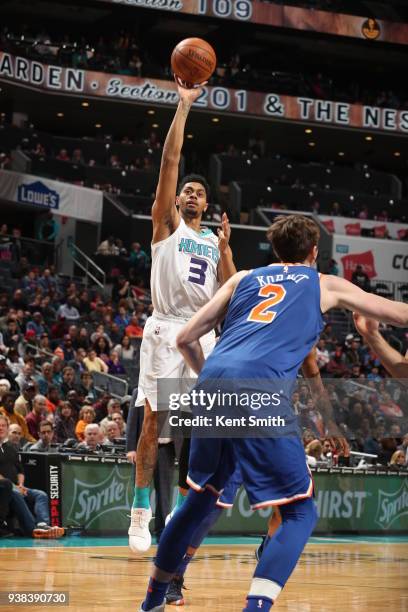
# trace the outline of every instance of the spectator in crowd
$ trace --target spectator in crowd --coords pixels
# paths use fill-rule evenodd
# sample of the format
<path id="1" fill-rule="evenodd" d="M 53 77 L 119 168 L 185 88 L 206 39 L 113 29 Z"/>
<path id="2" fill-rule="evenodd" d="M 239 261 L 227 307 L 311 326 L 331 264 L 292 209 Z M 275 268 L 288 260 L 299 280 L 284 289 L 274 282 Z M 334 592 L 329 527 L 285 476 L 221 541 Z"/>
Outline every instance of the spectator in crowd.
<path id="1" fill-rule="evenodd" d="M 307 460 L 308 466 L 315 467 L 319 461 L 322 461 L 322 455 L 323 447 L 319 439 L 315 439 L 308 443 L 305 449 Z"/>
<path id="2" fill-rule="evenodd" d="M 86 426 L 94 421 L 96 416 L 95 411 L 92 406 L 84 405 L 81 409 L 79 415 L 79 419 L 76 425 L 75 430 L 75 434 L 79 441 L 84 441 L 84 434 Z"/>
<path id="3" fill-rule="evenodd" d="M 27 425 L 30 435 L 38 441 L 39 435 L 39 427 L 40 423 L 44 420 L 47 411 L 46 404 L 46 397 L 42 395 L 38 394 L 33 398 L 32 409 L 27 415 L 26 420 Z"/>
<path id="4" fill-rule="evenodd" d="M 110 354 L 110 357 L 107 363 L 109 369 L 108 370 L 109 374 L 114 375 L 125 375 L 126 373 L 125 369 L 123 365 L 120 361 L 119 359 L 119 355 L 117 351 L 113 350 Z"/>
<path id="5" fill-rule="evenodd" d="M 123 417 L 121 410 L 120 412 L 114 412 L 112 415 L 112 421 L 116 422 L 119 428 L 121 438 L 122 436 L 123 438 L 126 434 L 126 424 Z"/>
<path id="6" fill-rule="evenodd" d="M 16 448 L 17 452 L 24 451 L 25 447 L 29 447 L 35 441 L 34 439 L 31 441 L 24 437 L 22 429 L 17 423 L 9 424 L 8 441 Z"/>
<path id="7" fill-rule="evenodd" d="M 371 287 L 369 278 L 366 272 L 364 272 L 362 265 L 357 265 L 353 273 L 351 278 L 351 282 L 359 287 L 365 291 L 370 291 Z"/>
<path id="8" fill-rule="evenodd" d="M 20 389 L 23 389 L 29 383 L 33 380 L 34 371 L 35 371 L 34 365 L 31 359 L 27 359 L 24 365 L 21 373 L 15 379 Z"/>
<path id="9" fill-rule="evenodd" d="M 75 322 L 80 319 L 80 315 L 78 310 L 75 306 L 72 298 L 68 298 L 65 303 L 60 306 L 58 310 L 58 317 L 62 318 L 68 323 Z"/>
<path id="10" fill-rule="evenodd" d="M 119 326 L 120 330 L 124 333 L 124 331 L 127 326 L 130 322 L 130 317 L 128 313 L 126 308 L 123 306 L 119 306 L 118 313 L 114 318 L 114 322 Z"/>
<path id="11" fill-rule="evenodd" d="M 56 156 L 56 159 L 60 161 L 70 162 L 70 158 L 66 149 L 62 148 Z"/>
<path id="12" fill-rule="evenodd" d="M 101 429 L 105 432 L 105 437 L 103 441 L 103 446 L 110 446 L 114 445 L 115 440 L 120 437 L 120 432 L 118 424 L 114 421 L 110 421 Z"/>
<path id="13" fill-rule="evenodd" d="M 108 371 L 108 367 L 106 363 L 102 359 L 98 357 L 94 348 L 88 350 L 86 359 L 84 358 L 83 362 L 88 371 L 88 372 L 92 372 L 107 373 Z"/>
<path id="14" fill-rule="evenodd" d="M 24 417 L 32 410 L 33 401 L 37 388 L 35 382 L 30 379 L 23 387 L 22 393 L 18 396 L 15 402 L 14 407 L 14 411 Z"/>
<path id="15" fill-rule="evenodd" d="M 43 420 L 39 425 L 39 440 L 32 445 L 29 449 L 30 452 L 51 452 L 51 445 L 53 441 L 54 436 L 54 432 L 52 424 L 46 420 Z"/>
<path id="16" fill-rule="evenodd" d="M 61 391 L 64 397 L 67 396 L 68 392 L 72 390 L 76 390 L 75 379 L 75 372 L 73 368 L 69 366 L 65 366 L 62 372 L 62 378 Z"/>
<path id="17" fill-rule="evenodd" d="M 123 361 L 124 360 L 133 360 L 134 354 L 134 348 L 131 343 L 129 336 L 125 335 L 122 339 L 120 344 L 115 346 L 114 350 L 118 353 L 119 358 Z"/>
<path id="18" fill-rule="evenodd" d="M 107 426 L 112 420 L 113 414 L 117 413 L 121 411 L 121 404 L 119 399 L 115 398 L 109 398 L 106 405 L 106 415 L 100 422 L 100 426 L 103 428 Z"/>
<path id="19" fill-rule="evenodd" d="M 77 445 L 77 450 L 87 451 L 94 452 L 99 452 L 103 450 L 100 443 L 101 437 L 101 431 L 99 425 L 95 423 L 87 424 L 84 430 L 84 441 Z"/>
<path id="20" fill-rule="evenodd" d="M 50 386 L 54 384 L 53 377 L 53 365 L 49 362 L 44 362 L 41 367 L 41 374 L 36 380 L 38 386 L 39 394 L 46 395 Z"/>
<path id="21" fill-rule="evenodd" d="M 36 441 L 35 437 L 30 434 L 25 418 L 21 415 L 16 412 L 15 411 L 14 407 L 16 399 L 16 394 L 11 392 L 7 392 L 1 399 L 0 410 L 0 414 L 2 414 L 8 418 L 10 426 L 17 425 L 21 430 L 21 434 L 24 438 L 26 440 L 32 443 Z"/>
<path id="22" fill-rule="evenodd" d="M 407 466 L 404 452 L 401 450 L 396 450 L 393 454 L 389 463 L 390 466 L 405 467 Z"/>
<path id="23" fill-rule="evenodd" d="M 132 243 L 129 258 L 129 266 L 133 269 L 136 276 L 142 274 L 147 268 L 149 264 L 149 258 L 145 251 L 143 251 L 139 242 Z"/>
<path id="24" fill-rule="evenodd" d="M 0 477 L 9 480 L 13 485 L 10 503 L 10 509 L 18 519 L 23 532 L 25 536 L 32 537 L 54 538 L 63 536 L 65 531 L 63 528 L 50 527 L 49 503 L 47 494 L 43 491 L 28 488 L 24 486 L 25 477 L 22 466 L 18 458 L 18 454 L 12 443 L 8 441 L 8 433 L 9 425 L 7 417 L 0 415 Z M 34 508 L 33 513 L 30 508 Z"/>
<path id="25" fill-rule="evenodd" d="M 141 338 L 143 335 L 143 328 L 138 324 L 138 320 L 136 316 L 132 316 L 130 322 L 130 324 L 126 327 L 125 331 L 126 335 L 130 338 Z"/>
<path id="26" fill-rule="evenodd" d="M 101 242 L 97 249 L 97 254 L 107 256 L 115 256 L 119 255 L 119 250 L 115 243 L 115 238 L 111 235 L 105 240 Z"/>
<path id="27" fill-rule="evenodd" d="M 61 403 L 56 412 L 56 416 L 54 426 L 54 433 L 56 442 L 60 443 L 64 443 L 67 439 L 71 439 L 76 437 L 75 430 L 75 420 L 73 416 L 73 409 L 69 401 L 65 401 Z"/>
<path id="28" fill-rule="evenodd" d="M 320 370 L 324 372 L 326 371 L 326 367 L 330 360 L 329 350 L 326 347 L 326 343 L 324 339 L 320 338 L 317 344 L 316 351 L 316 356 L 317 364 Z"/>
<path id="29" fill-rule="evenodd" d="M 2 378 L 4 379 L 0 379 L 0 405 L 2 404 L 3 398 L 10 390 L 11 386 L 10 382 L 6 379 Z"/>

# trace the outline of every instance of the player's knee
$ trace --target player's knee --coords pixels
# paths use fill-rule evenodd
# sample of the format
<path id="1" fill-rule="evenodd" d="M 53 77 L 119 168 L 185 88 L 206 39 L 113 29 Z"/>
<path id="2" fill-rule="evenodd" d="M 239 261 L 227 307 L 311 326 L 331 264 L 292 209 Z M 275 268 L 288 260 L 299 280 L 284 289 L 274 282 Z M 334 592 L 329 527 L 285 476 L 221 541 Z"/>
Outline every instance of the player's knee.
<path id="1" fill-rule="evenodd" d="M 285 522 L 290 520 L 301 521 L 309 526 L 310 530 L 312 531 L 318 520 L 318 515 L 315 503 L 311 497 L 310 497 L 303 500 L 294 502 L 287 505 L 281 506 L 280 510 L 282 517 L 282 521 Z"/>

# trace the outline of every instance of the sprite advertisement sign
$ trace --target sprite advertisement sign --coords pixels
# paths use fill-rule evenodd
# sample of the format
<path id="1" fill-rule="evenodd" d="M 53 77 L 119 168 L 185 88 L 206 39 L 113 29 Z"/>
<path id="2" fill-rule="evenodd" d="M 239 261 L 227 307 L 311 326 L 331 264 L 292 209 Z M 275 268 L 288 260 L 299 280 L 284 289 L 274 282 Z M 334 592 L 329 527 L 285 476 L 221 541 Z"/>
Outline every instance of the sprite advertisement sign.
<path id="1" fill-rule="evenodd" d="M 315 500 L 320 517 L 315 533 L 363 532 L 391 534 L 395 532 L 408 531 L 408 480 L 406 476 L 382 470 L 372 473 L 341 468 L 317 470 L 313 475 L 315 484 Z M 98 533 L 126 533 L 129 523 L 129 516 L 133 493 L 133 468 L 123 459 L 75 456 L 62 460 L 63 505 L 62 510 L 63 524 L 83 527 L 88 531 Z M 264 533 L 272 508 L 266 508 L 253 512 L 250 508 L 244 489 L 239 490 L 233 508 L 224 510 L 213 531 L 219 533 L 232 533 L 249 534 Z M 175 496 L 177 489 L 175 485 L 174 490 Z"/>

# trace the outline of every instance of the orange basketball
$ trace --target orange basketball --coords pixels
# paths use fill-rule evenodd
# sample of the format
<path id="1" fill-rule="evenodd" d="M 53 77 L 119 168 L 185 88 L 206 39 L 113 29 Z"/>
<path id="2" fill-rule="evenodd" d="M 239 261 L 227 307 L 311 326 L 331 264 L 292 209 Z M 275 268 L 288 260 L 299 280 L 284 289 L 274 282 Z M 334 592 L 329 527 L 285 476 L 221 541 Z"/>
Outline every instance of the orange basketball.
<path id="1" fill-rule="evenodd" d="M 211 77 L 216 67 L 216 55 L 214 50 L 210 44 L 199 38 L 187 38 L 178 43 L 174 49 L 171 58 L 171 65 L 173 73 L 178 77 L 182 85 L 189 88 L 206 81 Z"/>

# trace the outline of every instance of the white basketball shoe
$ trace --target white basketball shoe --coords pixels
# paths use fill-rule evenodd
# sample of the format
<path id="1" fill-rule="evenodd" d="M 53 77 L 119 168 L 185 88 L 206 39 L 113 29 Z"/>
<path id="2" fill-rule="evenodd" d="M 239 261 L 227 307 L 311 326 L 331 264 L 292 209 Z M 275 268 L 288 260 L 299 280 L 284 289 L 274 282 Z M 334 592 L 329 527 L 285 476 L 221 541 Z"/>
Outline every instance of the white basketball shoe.
<path id="1" fill-rule="evenodd" d="M 146 509 L 144 508 L 131 508 L 131 522 L 128 530 L 129 540 L 129 547 L 132 552 L 144 553 L 151 547 L 152 540 L 149 528 L 149 524 L 152 517 L 152 513 L 151 508 Z"/>

